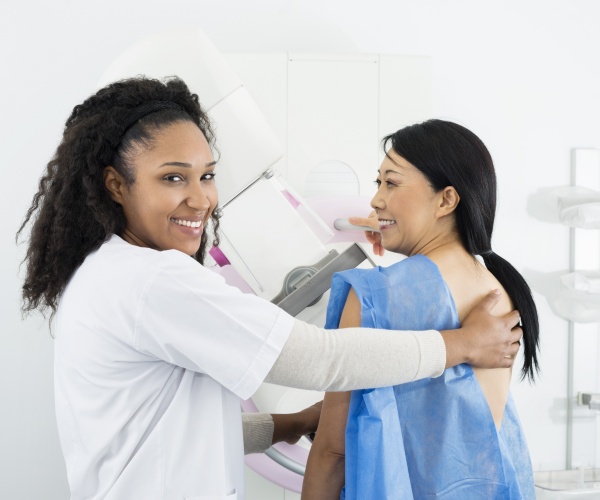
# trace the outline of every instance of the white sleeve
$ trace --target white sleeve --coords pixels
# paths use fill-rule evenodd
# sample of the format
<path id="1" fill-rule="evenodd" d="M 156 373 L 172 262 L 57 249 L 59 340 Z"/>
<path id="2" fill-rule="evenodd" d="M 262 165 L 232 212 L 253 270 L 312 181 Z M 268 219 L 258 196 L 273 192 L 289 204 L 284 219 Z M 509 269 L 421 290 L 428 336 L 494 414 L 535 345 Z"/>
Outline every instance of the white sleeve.
<path id="1" fill-rule="evenodd" d="M 390 386 L 428 377 L 436 377 L 443 373 L 446 361 L 446 353 L 444 341 L 440 333 L 432 330 L 415 332 L 352 328 L 340 330 L 325 330 L 296 320 L 293 329 L 280 355 L 265 381 L 276 384 L 304 389 L 330 391 L 339 391 Z"/>
<path id="2" fill-rule="evenodd" d="M 135 321 L 134 347 L 141 352 L 191 370 L 207 374 L 242 399 L 250 397 L 263 381 L 279 354 L 292 328 L 294 319 L 276 306 L 251 294 L 244 294 L 234 287 L 228 286 L 222 277 L 205 268 L 190 257 L 178 251 L 164 251 L 155 262 L 154 277 L 149 279 L 141 297 Z"/>

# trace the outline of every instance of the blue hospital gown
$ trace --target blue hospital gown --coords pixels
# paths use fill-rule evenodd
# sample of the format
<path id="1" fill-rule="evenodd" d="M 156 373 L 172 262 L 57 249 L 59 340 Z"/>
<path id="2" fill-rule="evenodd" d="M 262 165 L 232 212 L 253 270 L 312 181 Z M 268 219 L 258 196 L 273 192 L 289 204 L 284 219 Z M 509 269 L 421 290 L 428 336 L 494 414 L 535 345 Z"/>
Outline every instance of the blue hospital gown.
<path id="1" fill-rule="evenodd" d="M 352 393 L 346 430 L 346 482 L 340 498 L 347 500 L 422 499 L 467 500 L 516 499 L 535 499 L 532 468 L 525 439 L 512 398 L 509 394 L 500 430 L 496 429 L 490 409 L 471 367 L 465 364 L 446 370 L 441 377 L 421 380 L 392 387 L 356 391 Z M 333 279 L 327 314 L 327 328 L 337 328 L 350 287 L 354 289 L 360 301 L 363 327 L 404 330 L 453 329 L 460 325 L 453 298 L 436 265 L 425 256 L 415 255 L 387 268 L 355 269 L 336 274 Z"/>

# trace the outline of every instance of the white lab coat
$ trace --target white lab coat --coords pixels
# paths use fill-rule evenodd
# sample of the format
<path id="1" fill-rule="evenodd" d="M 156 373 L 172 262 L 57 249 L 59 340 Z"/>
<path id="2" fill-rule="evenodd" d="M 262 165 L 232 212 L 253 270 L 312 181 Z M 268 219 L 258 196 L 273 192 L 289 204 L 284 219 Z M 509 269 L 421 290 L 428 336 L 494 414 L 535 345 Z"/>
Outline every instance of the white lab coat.
<path id="1" fill-rule="evenodd" d="M 264 379 L 278 356 L 292 328 L 293 318 L 271 304 L 226 285 L 222 278 L 176 250 L 161 252 L 131 245 L 114 235 L 107 243 L 88 257 L 74 275 L 63 294 L 55 320 L 55 392 L 57 421 L 73 500 L 84 499 L 185 499 L 202 500 L 243 499 L 243 446 L 239 398 L 249 398 Z"/>

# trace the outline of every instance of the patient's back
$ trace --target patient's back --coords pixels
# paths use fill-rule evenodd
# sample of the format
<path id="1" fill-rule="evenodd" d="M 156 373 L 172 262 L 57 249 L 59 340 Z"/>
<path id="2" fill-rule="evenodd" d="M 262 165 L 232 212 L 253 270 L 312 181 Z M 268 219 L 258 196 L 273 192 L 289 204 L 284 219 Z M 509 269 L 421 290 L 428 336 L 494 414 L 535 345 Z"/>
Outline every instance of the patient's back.
<path id="1" fill-rule="evenodd" d="M 502 293 L 501 299 L 492 311 L 493 315 L 502 316 L 510 312 L 514 308 L 506 292 L 494 276 L 476 259 L 461 248 L 454 247 L 450 249 L 446 248 L 434 251 L 427 255 L 438 267 L 452 294 L 461 323 L 474 306 L 493 289 L 499 289 Z M 473 368 L 474 372 L 490 407 L 491 412 L 497 429 L 500 427 L 508 395 L 512 370 L 503 368 L 497 369 L 483 369 Z"/>

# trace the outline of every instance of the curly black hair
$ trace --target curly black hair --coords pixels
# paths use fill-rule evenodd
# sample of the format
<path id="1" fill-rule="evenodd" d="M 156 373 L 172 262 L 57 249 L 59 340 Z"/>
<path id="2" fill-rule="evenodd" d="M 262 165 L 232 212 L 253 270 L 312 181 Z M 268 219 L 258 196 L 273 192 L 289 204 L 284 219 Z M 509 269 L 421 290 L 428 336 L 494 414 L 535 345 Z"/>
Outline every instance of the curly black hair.
<path id="1" fill-rule="evenodd" d="M 198 96 L 191 93 L 186 84 L 175 76 L 161 81 L 140 76 L 115 82 L 106 86 L 74 108 L 65 125 L 62 140 L 39 182 L 38 190 L 16 236 L 18 240 L 23 230 L 31 223 L 31 229 L 25 260 L 26 274 L 22 290 L 22 314 L 38 309 L 43 312 L 50 310 L 55 314 L 60 296 L 75 271 L 89 254 L 98 248 L 113 234 L 121 234 L 125 228 L 126 222 L 121 206 L 112 200 L 104 186 L 103 169 L 110 164 L 123 176 L 128 184 L 135 182 L 131 160 L 134 147 L 151 145 L 157 131 L 178 121 L 191 121 L 199 127 L 213 149 L 215 138 L 209 119 L 199 103 Z M 128 127 L 132 113 L 142 105 L 155 101 L 173 103 L 173 106 L 153 112 Z M 204 231 L 198 252 L 192 257 L 203 263 L 209 237 Z M 219 209 L 212 213 L 213 245 L 218 245 Z"/>

